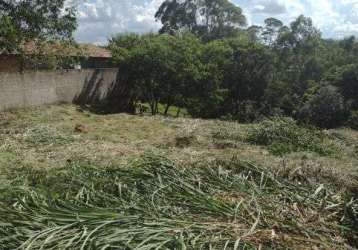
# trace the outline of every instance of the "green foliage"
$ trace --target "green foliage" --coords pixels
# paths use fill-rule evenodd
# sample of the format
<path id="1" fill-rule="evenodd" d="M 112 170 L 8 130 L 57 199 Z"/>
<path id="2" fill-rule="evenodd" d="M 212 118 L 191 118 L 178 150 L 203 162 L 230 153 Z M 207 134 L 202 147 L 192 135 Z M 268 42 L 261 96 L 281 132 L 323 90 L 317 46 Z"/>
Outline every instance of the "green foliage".
<path id="1" fill-rule="evenodd" d="M 241 8 L 227 0 L 212 0 L 208 1 L 196 0 L 186 0 L 182 1 L 172 0 L 165 0 L 159 8 L 155 16 L 156 20 L 160 20 L 163 25 L 159 33 L 176 34 L 180 33 L 183 31 L 188 31 L 196 35 L 206 41 L 223 38 L 236 35 L 239 30 L 238 27 L 246 25 L 246 19 L 242 12 Z"/>
<path id="2" fill-rule="evenodd" d="M 65 4 L 65 0 L 58 0 L 54 1 L 40 0 L 36 1 L 24 0 L 17 1 L 9 0 L 2 0 L 0 3 L 0 51 L 3 52 L 8 53 L 16 51 L 21 52 L 21 46 L 25 42 L 41 40 L 72 40 L 72 35 L 77 26 L 75 12 L 74 8 L 64 8 Z"/>
<path id="3" fill-rule="evenodd" d="M 109 45 L 107 46 L 111 49 L 112 53 L 112 60 L 116 63 L 121 63 L 126 61 L 130 56 L 131 49 L 135 48 L 135 47 L 140 45 L 142 39 L 139 35 L 129 33 L 131 34 L 117 34 L 119 35 L 112 37 L 109 41 Z"/>
<path id="4" fill-rule="evenodd" d="M 348 121 L 348 125 L 353 129 L 354 129 L 358 130 L 358 111 L 352 111 L 350 117 Z"/>
<path id="5" fill-rule="evenodd" d="M 242 19 L 241 9 L 226 0 L 187 0 L 183 1 L 167 0 L 160 7 L 156 15 L 163 23 L 162 33 L 167 35 L 142 35 L 130 34 L 120 35 L 111 39 L 109 47 L 125 81 L 131 82 L 135 101 L 149 103 L 153 114 L 158 113 L 159 103 L 165 105 L 165 114 L 173 106 L 185 108 L 191 116 L 211 119 L 216 118 L 235 120 L 241 122 L 252 122 L 264 116 L 289 116 L 309 124 L 323 128 L 332 128 L 347 124 L 350 111 L 358 109 L 357 87 L 358 43 L 354 37 L 340 41 L 326 40 L 321 37 L 321 33 L 313 24 L 312 19 L 301 15 L 288 25 L 284 25 L 280 20 L 273 18 L 266 19 L 264 27 L 252 26 L 245 30 L 239 30 Z"/>
<path id="6" fill-rule="evenodd" d="M 330 83 L 338 88 L 341 94 L 345 97 L 346 101 L 351 107 L 353 109 L 357 109 L 358 107 L 358 65 L 356 61 L 356 64 L 352 64 L 346 65 L 339 67 L 333 67 L 327 75 L 326 78 Z"/>
<path id="7" fill-rule="evenodd" d="M 275 18 L 267 18 L 265 21 L 265 27 L 261 35 L 262 35 L 264 42 L 269 46 L 273 46 L 279 34 L 280 30 L 283 26 L 283 22 Z"/>
<path id="8" fill-rule="evenodd" d="M 117 60 L 121 74 L 126 80 L 131 82 L 137 99 L 149 104 L 153 115 L 158 113 L 159 102 L 167 105 L 165 114 L 171 106 L 185 107 L 186 102 L 192 96 L 194 85 L 202 77 L 201 74 L 202 65 L 200 61 L 201 49 L 201 45 L 198 39 L 190 35 L 186 35 L 178 38 L 167 35 L 155 35 L 151 34 L 146 36 L 136 37 L 132 35 L 115 37 L 111 41 L 110 48 L 112 49 L 115 60 Z"/>
<path id="9" fill-rule="evenodd" d="M 246 141 L 254 144 L 267 146 L 272 153 L 280 155 L 293 152 L 304 151 L 315 152 L 321 155 L 329 155 L 335 153 L 335 149 L 324 144 L 325 136 L 319 131 L 302 127 L 297 124 L 292 118 L 277 118 L 263 121 L 250 131 Z"/>
<path id="10" fill-rule="evenodd" d="M 355 219 L 357 215 L 357 206 L 356 202 L 322 186 L 311 185 L 299 186 L 251 164 L 237 161 L 225 162 L 204 163 L 193 166 L 178 166 L 163 158 L 148 155 L 126 167 L 105 169 L 93 167 L 90 163 L 82 160 L 71 163 L 64 169 L 45 172 L 26 172 L 17 180 L 35 179 L 40 180 L 24 189 L 17 188 L 15 180 L 9 188 L 14 196 L 15 201 L 11 207 L 0 203 L 0 249 L 109 249 L 113 248 L 128 249 L 255 249 L 260 246 L 269 249 L 291 249 L 296 247 L 309 248 L 313 244 L 322 248 L 343 249 L 356 237 Z M 7 187 L 1 189 L 7 192 Z"/>
<path id="11" fill-rule="evenodd" d="M 20 42 L 20 36 L 18 31 L 14 26 L 11 21 L 10 17 L 6 16 L 0 15 L 0 54 L 5 53 L 9 53 L 17 49 L 17 46 Z"/>
<path id="12" fill-rule="evenodd" d="M 337 90 L 337 89 L 331 86 L 324 86 L 319 88 L 315 93 L 308 97 L 308 100 L 304 104 L 300 111 L 300 118 L 305 121 L 309 122 L 319 127 L 327 128 L 331 128 L 336 127 L 343 124 L 344 119 L 346 115 L 346 109 L 343 97 Z"/>
<path id="13" fill-rule="evenodd" d="M 210 118 L 218 117 L 222 112 L 221 108 L 228 94 L 228 90 L 222 85 L 227 71 L 230 66 L 233 54 L 232 48 L 224 41 L 214 41 L 203 45 L 202 46 L 202 52 L 200 55 L 200 61 L 202 65 L 200 75 L 200 77 L 193 87 L 193 91 L 188 108 L 189 113 L 195 116 Z"/>

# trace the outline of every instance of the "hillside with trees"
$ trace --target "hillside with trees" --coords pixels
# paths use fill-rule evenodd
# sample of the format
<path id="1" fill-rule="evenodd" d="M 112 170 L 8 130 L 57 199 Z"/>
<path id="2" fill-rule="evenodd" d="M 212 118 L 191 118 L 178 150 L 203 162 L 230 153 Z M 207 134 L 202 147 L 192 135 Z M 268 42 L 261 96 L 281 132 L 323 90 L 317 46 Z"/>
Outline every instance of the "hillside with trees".
<path id="1" fill-rule="evenodd" d="M 160 7 L 155 16 L 163 25 L 158 34 L 120 34 L 109 39 L 109 48 L 113 50 L 114 59 L 126 80 L 133 84 L 133 93 L 138 100 L 149 104 L 153 114 L 157 112 L 158 102 L 168 106 L 176 106 L 187 109 L 193 117 L 229 119 L 244 122 L 250 122 L 270 116 L 290 116 L 303 123 L 325 128 L 344 126 L 357 128 L 358 98 L 358 43 L 354 36 L 339 40 L 323 39 L 320 32 L 314 25 L 311 19 L 302 15 L 288 25 L 275 18 L 266 18 L 264 26 L 245 27 L 246 19 L 239 7 L 226 0 L 204 1 L 183 1 L 167 0 Z"/>
<path id="2" fill-rule="evenodd" d="M 300 16 L 287 25 L 274 17 L 266 19 L 263 26 L 248 26 L 242 9 L 228 0 L 164 0 L 154 17 L 163 24 L 158 33 L 140 34 L 118 34 L 109 39 L 108 48 L 112 51 L 115 77 L 110 79 L 110 87 L 103 105 L 56 104 L 0 111 L 0 250 L 95 250 L 99 249 L 148 250 L 253 250 L 257 249 L 352 250 L 358 248 L 358 42 L 354 36 L 339 40 L 325 39 L 309 17 Z M 0 0 L 0 54 L 18 53 L 26 58 L 22 50 L 23 44 L 32 41 L 40 50 L 47 43 L 75 44 L 73 33 L 77 26 L 75 9 L 67 8 L 68 0 Z M 24 99 L 39 92 L 30 85 L 39 80 L 34 77 L 18 84 L 25 87 Z M 113 109 L 122 105 L 112 99 L 130 107 L 131 114 L 104 111 L 109 106 Z M 93 69 L 96 78 L 95 89 L 101 89 L 105 85 L 99 72 L 106 69 Z M 26 73 L 0 73 L 5 80 L 15 74 L 25 79 Z M 85 94 L 92 91 L 88 86 L 94 81 L 86 77 Z M 42 88 L 38 95 L 45 100 L 48 91 Z M 43 64 L 48 59 L 39 53 L 38 62 Z M 64 76 L 81 69 L 60 71 Z M 5 98 L 14 98 L 11 91 L 5 92 Z M 60 47 L 63 54 L 69 53 Z"/>

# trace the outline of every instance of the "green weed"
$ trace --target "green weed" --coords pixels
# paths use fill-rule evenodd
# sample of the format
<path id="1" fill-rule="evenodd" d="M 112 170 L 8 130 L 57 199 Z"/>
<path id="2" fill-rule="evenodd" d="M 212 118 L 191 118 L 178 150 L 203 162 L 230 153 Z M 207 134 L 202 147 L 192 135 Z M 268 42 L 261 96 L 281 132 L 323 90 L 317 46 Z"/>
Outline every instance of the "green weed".
<path id="1" fill-rule="evenodd" d="M 323 133 L 317 130 L 301 127 L 292 118 L 273 118 L 275 119 L 266 120 L 257 125 L 250 130 L 246 139 L 250 143 L 260 145 L 268 146 L 269 149 L 273 154 L 280 155 L 293 152 L 305 151 L 314 152 L 325 156 L 334 154 L 337 150 L 331 145 L 325 144 L 325 140 L 328 139 Z"/>

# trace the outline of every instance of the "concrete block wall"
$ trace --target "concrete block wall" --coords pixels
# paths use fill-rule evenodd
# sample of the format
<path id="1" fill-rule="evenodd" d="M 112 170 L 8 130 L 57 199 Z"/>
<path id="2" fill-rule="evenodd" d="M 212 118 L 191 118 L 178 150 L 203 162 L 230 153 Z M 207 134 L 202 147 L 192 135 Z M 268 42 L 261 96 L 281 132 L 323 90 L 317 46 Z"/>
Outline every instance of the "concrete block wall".
<path id="1" fill-rule="evenodd" d="M 86 70 L 69 70 L 47 71 L 42 71 L 18 73 L 0 73 L 0 112 L 7 109 L 37 106 L 45 104 L 66 103 L 70 103 L 74 102 L 82 104 L 91 104 L 105 99 L 109 92 L 118 82 L 118 69 L 88 69 Z"/>

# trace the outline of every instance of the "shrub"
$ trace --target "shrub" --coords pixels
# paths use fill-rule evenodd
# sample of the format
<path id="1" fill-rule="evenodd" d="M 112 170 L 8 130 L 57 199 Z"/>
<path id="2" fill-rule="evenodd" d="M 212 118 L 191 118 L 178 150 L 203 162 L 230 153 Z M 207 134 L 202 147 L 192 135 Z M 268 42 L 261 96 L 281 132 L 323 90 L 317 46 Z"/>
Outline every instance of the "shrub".
<path id="1" fill-rule="evenodd" d="M 324 128 L 332 128 L 337 127 L 343 124 L 346 120 L 346 109 L 344 103 L 344 98 L 338 91 L 335 87 L 328 85 L 329 86 L 324 86 L 317 90 L 313 95 L 309 96 L 307 100 L 304 104 L 299 113 L 299 118 L 304 121 L 319 127 Z"/>
<path id="2" fill-rule="evenodd" d="M 358 111 L 352 111 L 349 119 L 348 124 L 352 129 L 354 129 L 358 130 Z"/>
<path id="3" fill-rule="evenodd" d="M 322 145 L 325 137 L 319 130 L 305 128 L 300 126 L 291 118 L 281 118 L 277 117 L 270 120 L 265 120 L 253 128 L 248 134 L 247 141 L 254 144 L 268 146 L 270 151 L 275 154 L 280 155 L 291 152 L 306 151 L 315 152 L 321 155 L 329 155 L 334 152 L 333 148 Z"/>

